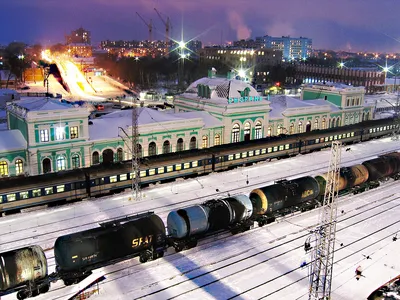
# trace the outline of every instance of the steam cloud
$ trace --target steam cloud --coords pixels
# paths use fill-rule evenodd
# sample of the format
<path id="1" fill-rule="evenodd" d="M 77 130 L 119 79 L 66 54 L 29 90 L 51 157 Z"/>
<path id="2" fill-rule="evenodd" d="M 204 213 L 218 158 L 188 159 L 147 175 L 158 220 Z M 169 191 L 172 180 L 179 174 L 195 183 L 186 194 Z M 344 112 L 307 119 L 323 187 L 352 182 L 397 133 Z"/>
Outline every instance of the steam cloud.
<path id="1" fill-rule="evenodd" d="M 237 37 L 238 40 L 245 39 L 249 39 L 251 36 L 251 30 L 245 23 L 241 15 L 240 15 L 235 11 L 232 11 L 232 10 L 228 12 L 228 17 L 229 23 L 231 28 L 236 31 Z"/>

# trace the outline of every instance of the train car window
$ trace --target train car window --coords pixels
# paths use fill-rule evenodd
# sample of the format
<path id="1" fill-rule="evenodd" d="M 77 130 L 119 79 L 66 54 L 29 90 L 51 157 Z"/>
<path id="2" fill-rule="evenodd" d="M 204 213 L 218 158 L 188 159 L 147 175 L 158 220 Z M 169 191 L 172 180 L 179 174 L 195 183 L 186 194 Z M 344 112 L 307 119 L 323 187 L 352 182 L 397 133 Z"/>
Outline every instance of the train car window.
<path id="1" fill-rule="evenodd" d="M 127 180 L 127 174 L 121 174 L 120 177 L 120 181 L 124 181 Z"/>
<path id="2" fill-rule="evenodd" d="M 175 166 L 175 170 L 178 171 L 182 169 L 182 164 L 176 164 Z"/>
<path id="3" fill-rule="evenodd" d="M 267 153 L 267 149 L 265 147 L 263 150 L 262 148 L 261 154 L 266 154 Z"/>
<path id="4" fill-rule="evenodd" d="M 173 166 L 167 166 L 167 172 L 172 172 L 173 170 Z"/>
<path id="5" fill-rule="evenodd" d="M 234 159 L 234 154 L 233 156 L 232 154 L 228 156 L 228 159 L 229 161 Z"/>
<path id="6" fill-rule="evenodd" d="M 118 181 L 117 178 L 117 176 L 110 176 L 110 183 L 114 183 Z"/>
<path id="7" fill-rule="evenodd" d="M 154 168 L 153 169 L 149 169 L 149 176 L 155 175 L 156 171 Z"/>
<path id="8" fill-rule="evenodd" d="M 248 154 L 249 158 L 250 157 L 254 155 L 254 151 L 249 151 Z"/>
<path id="9" fill-rule="evenodd" d="M 60 193 L 65 191 L 65 186 L 64 185 L 60 185 L 56 187 L 56 189 L 57 193 Z"/>
<path id="10" fill-rule="evenodd" d="M 129 179 L 131 179 L 135 178 L 135 175 L 133 173 L 129 173 Z"/>
<path id="11" fill-rule="evenodd" d="M 34 189 L 32 192 L 33 197 L 40 197 L 41 195 L 41 190 L 39 189 Z"/>
<path id="12" fill-rule="evenodd" d="M 141 179 L 142 177 L 146 177 L 146 171 L 140 171 L 140 175 Z"/>
<path id="13" fill-rule="evenodd" d="M 192 163 L 192 167 L 197 167 L 198 166 L 198 162 L 197 161 L 193 161 Z"/>
<path id="14" fill-rule="evenodd" d="M 2 199 L 6 197 L 2 195 L 0 195 L 0 196 L 0 203 L 3 203 L 4 199 Z"/>
<path id="15" fill-rule="evenodd" d="M 164 171 L 164 167 L 159 167 L 161 168 L 157 168 L 157 173 L 159 174 L 163 174 L 165 170 Z"/>
<path id="16" fill-rule="evenodd" d="M 351 132 L 350 136 L 353 137 L 354 137 L 354 132 Z"/>
<path id="17" fill-rule="evenodd" d="M 242 154 L 242 158 L 246 158 L 247 156 L 247 152 L 243 152 Z"/>
<path id="18" fill-rule="evenodd" d="M 236 153 L 235 155 L 235 159 L 240 159 L 240 153 Z"/>
<path id="19" fill-rule="evenodd" d="M 315 138 L 315 143 L 318 144 L 320 140 L 318 137 L 316 140 Z"/>
<path id="20" fill-rule="evenodd" d="M 325 140 L 323 136 L 320 140 L 320 141 L 322 144 Z"/>
<path id="21" fill-rule="evenodd" d="M 273 147 L 273 152 L 279 151 L 278 150 L 278 146 L 274 146 L 276 147 Z"/>
<path id="22" fill-rule="evenodd" d="M 29 198 L 29 194 L 26 190 L 25 192 L 20 192 L 19 195 L 20 200 L 21 199 L 25 199 Z"/>
<path id="23" fill-rule="evenodd" d="M 279 147 L 279 151 L 285 150 L 284 149 L 284 145 L 280 145 Z"/>
<path id="24" fill-rule="evenodd" d="M 338 139 L 342 139 L 342 134 L 339 134 L 338 137 Z"/>
<path id="25" fill-rule="evenodd" d="M 333 140 L 333 136 L 330 136 L 329 139 L 329 141 L 332 141 Z"/>
<path id="26" fill-rule="evenodd" d="M 272 153 L 272 148 L 270 146 L 267 150 L 268 153 Z"/>
<path id="27" fill-rule="evenodd" d="M 334 140 L 337 140 L 338 138 L 338 136 L 336 134 L 334 137 Z"/>
<path id="28" fill-rule="evenodd" d="M 184 163 L 184 169 L 189 169 L 190 167 L 190 163 Z"/>
<path id="29" fill-rule="evenodd" d="M 255 156 L 260 155 L 260 150 L 255 150 L 255 155 L 257 155 Z"/>
<path id="30" fill-rule="evenodd" d="M 290 148 L 290 144 L 285 144 L 285 150 L 289 150 Z"/>
<path id="31" fill-rule="evenodd" d="M 6 197 L 8 202 L 11 201 L 15 201 L 16 199 L 16 194 L 8 194 Z"/>
<path id="32" fill-rule="evenodd" d="M 383 127 L 380 127 L 380 131 L 384 130 L 383 129 Z"/>
<path id="33" fill-rule="evenodd" d="M 44 189 L 45 193 L 45 195 L 48 195 L 53 194 L 54 190 L 53 192 L 53 187 L 49 187 Z"/>

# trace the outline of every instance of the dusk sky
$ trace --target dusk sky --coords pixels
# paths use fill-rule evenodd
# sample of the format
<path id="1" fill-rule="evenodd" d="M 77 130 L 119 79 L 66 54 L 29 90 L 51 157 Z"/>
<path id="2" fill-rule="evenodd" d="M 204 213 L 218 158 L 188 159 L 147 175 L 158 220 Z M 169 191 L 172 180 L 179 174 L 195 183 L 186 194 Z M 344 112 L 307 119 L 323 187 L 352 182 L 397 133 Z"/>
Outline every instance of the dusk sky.
<path id="1" fill-rule="evenodd" d="M 121 39 L 128 40 L 149 38 L 147 28 L 137 16 L 136 10 L 146 19 L 152 18 L 154 23 L 153 38 L 163 39 L 164 27 L 154 10 L 154 6 L 165 15 L 170 17 L 173 26 L 172 35 L 177 39 L 183 26 L 185 39 L 198 37 L 205 45 L 264 35 L 280 36 L 289 35 L 294 37 L 305 36 L 313 39 L 313 48 L 318 49 L 388 51 L 400 52 L 400 20 L 398 16 L 400 8 L 400 0 L 336 0 L 332 1 L 322 0 L 1 0 L 0 35 L 0 44 L 6 44 L 14 40 L 29 43 L 39 42 L 45 46 L 59 42 L 64 43 L 64 35 L 82 26 L 92 32 L 93 45 L 107 39 L 114 40 Z"/>

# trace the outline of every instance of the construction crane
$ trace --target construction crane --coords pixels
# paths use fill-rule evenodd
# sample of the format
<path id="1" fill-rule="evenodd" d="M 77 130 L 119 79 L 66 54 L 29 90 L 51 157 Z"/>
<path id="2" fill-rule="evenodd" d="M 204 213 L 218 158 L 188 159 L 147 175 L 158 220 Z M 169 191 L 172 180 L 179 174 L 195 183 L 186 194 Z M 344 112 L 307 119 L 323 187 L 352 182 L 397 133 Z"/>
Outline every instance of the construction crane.
<path id="1" fill-rule="evenodd" d="M 137 12 L 136 13 L 139 17 L 144 23 L 148 28 L 149 34 L 149 40 L 150 42 L 153 41 L 152 39 L 152 35 L 153 27 L 152 20 L 151 18 L 149 23 L 147 23 L 141 15 Z"/>
<path id="2" fill-rule="evenodd" d="M 166 53 L 165 54 L 168 58 L 169 46 L 169 41 L 170 35 L 171 23 L 169 17 L 165 20 L 164 19 L 161 15 L 159 11 L 155 8 L 154 9 L 165 26 L 165 30 L 166 32 L 165 37 L 165 41 Z"/>
<path id="3" fill-rule="evenodd" d="M 314 232 L 315 238 L 315 246 L 313 250 L 312 260 L 310 264 L 310 279 L 309 300 L 326 300 L 331 299 L 331 292 L 334 252 L 336 232 L 337 214 L 337 208 L 338 188 L 340 172 L 341 152 L 341 142 L 333 140 L 332 144 L 330 160 L 326 185 L 324 196 L 323 205 L 320 212 L 319 221 L 319 225 Z"/>

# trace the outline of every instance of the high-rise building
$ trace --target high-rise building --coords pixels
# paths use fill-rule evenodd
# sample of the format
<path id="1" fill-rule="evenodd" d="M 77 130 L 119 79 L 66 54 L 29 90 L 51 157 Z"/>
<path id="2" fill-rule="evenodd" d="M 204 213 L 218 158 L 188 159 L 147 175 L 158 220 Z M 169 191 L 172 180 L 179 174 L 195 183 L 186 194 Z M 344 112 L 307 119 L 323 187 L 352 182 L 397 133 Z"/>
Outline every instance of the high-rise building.
<path id="1" fill-rule="evenodd" d="M 270 36 L 266 35 L 263 38 L 266 48 L 271 48 L 277 50 L 281 50 L 283 53 L 283 58 L 288 61 L 293 60 L 304 60 L 311 56 L 312 50 L 312 39 L 304 37 L 297 38 L 293 38 L 289 36 L 275 37 Z"/>
<path id="2" fill-rule="evenodd" d="M 84 28 L 81 27 L 76 30 L 72 31 L 70 35 L 66 35 L 66 43 L 67 45 L 74 44 L 80 44 L 91 45 L 91 32 L 84 29 Z"/>

